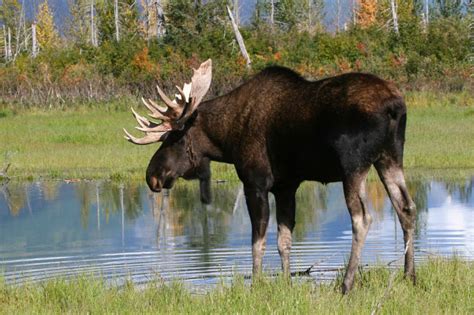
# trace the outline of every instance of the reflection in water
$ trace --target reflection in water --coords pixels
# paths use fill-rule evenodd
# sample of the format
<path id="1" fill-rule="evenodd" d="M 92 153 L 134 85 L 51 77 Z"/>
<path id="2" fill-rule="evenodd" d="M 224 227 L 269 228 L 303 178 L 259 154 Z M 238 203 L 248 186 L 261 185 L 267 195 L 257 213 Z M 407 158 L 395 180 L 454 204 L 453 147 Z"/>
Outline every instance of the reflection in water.
<path id="1" fill-rule="evenodd" d="M 121 184 L 102 181 L 69 183 L 48 181 L 28 183 L 13 182 L 0 186 L 0 268 L 9 282 L 20 282 L 26 279 L 40 280 L 59 275 L 69 275 L 94 272 L 115 279 L 131 276 L 135 282 L 143 282 L 158 274 L 165 279 L 178 277 L 194 284 L 204 284 L 217 281 L 219 276 L 240 272 L 248 273 L 251 269 L 250 225 L 241 183 L 213 184 L 214 201 L 208 207 L 199 202 L 199 188 L 197 183 L 177 185 L 170 193 L 153 194 L 141 183 L 133 182 Z M 297 193 L 297 212 L 292 261 L 292 269 L 297 270 L 305 269 L 316 261 L 325 260 L 315 268 L 317 279 L 331 278 L 335 275 L 321 271 L 342 266 L 350 253 L 351 227 L 340 184 L 323 185 L 314 183 L 304 183 Z M 408 187 L 418 207 L 416 246 L 418 261 L 428 252 L 449 255 L 455 252 L 469 259 L 474 259 L 474 204 L 473 179 L 460 182 L 411 181 Z M 363 262 L 388 261 L 399 257 L 404 250 L 401 229 L 382 185 L 377 181 L 368 183 L 369 198 L 374 219 L 363 254 Z M 271 214 L 268 237 L 268 248 L 264 263 L 268 269 L 277 270 L 280 264 L 276 246 L 276 225 L 274 200 L 271 196 Z"/>

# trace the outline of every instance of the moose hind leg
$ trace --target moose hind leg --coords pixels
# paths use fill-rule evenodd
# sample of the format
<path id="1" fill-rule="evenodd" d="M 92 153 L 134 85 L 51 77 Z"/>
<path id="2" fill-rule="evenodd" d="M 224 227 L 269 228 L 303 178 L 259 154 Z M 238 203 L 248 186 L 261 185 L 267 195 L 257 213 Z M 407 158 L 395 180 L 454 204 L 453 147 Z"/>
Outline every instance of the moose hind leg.
<path id="1" fill-rule="evenodd" d="M 262 262 L 266 246 L 266 234 L 269 218 L 268 191 L 264 191 L 259 189 L 255 189 L 249 188 L 244 185 L 244 190 L 252 227 L 252 247 L 253 269 L 253 275 L 257 275 L 261 274 L 262 266 Z"/>
<path id="2" fill-rule="evenodd" d="M 274 191 L 276 202 L 276 212 L 278 227 L 278 249 L 281 260 L 282 269 L 285 276 L 290 276 L 290 254 L 292 242 L 292 232 L 295 225 L 295 189 L 283 190 Z"/>
<path id="3" fill-rule="evenodd" d="M 351 216 L 352 228 L 352 241 L 351 252 L 347 268 L 342 287 L 342 293 L 345 294 L 349 292 L 352 288 L 356 271 L 359 264 L 361 253 L 372 219 L 368 211 L 366 192 L 366 180 L 368 169 L 361 172 L 358 172 L 347 177 L 343 182 L 344 193 L 347 206 Z"/>
<path id="4" fill-rule="evenodd" d="M 396 212 L 404 234 L 405 258 L 405 263 L 404 268 L 405 272 L 405 276 L 410 278 L 415 284 L 416 277 L 415 273 L 414 254 L 414 242 L 413 238 L 415 226 L 416 214 L 416 206 L 409 194 L 406 185 L 404 177 L 403 168 L 398 164 L 387 159 L 375 162 L 375 167 L 382 181 L 394 207 Z"/>

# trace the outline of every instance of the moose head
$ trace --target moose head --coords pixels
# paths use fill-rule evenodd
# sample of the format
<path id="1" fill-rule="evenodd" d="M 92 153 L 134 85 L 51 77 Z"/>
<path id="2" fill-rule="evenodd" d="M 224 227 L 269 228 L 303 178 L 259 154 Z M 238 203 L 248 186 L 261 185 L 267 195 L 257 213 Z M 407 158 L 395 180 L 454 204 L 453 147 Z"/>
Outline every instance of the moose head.
<path id="1" fill-rule="evenodd" d="M 173 100 L 167 97 L 163 91 L 157 86 L 158 93 L 166 108 L 149 99 L 142 98 L 143 103 L 150 110 L 149 116 L 160 121 L 158 122 L 152 121 L 140 115 L 132 108 L 132 112 L 139 125 L 135 128 L 145 133 L 145 137 L 137 138 L 124 129 L 126 140 L 138 145 L 144 145 L 159 142 L 163 142 L 150 161 L 146 173 L 146 180 L 150 189 L 155 192 L 160 192 L 163 188 L 168 189 L 172 187 L 177 178 L 182 177 L 186 179 L 200 179 L 201 201 L 208 204 L 211 198 L 210 193 L 210 160 L 193 153 L 192 140 L 189 131 L 195 119 L 197 109 L 210 87 L 212 76 L 212 62 L 210 58 L 196 69 L 190 83 L 185 83 L 183 88 L 176 86 L 178 93 Z"/>

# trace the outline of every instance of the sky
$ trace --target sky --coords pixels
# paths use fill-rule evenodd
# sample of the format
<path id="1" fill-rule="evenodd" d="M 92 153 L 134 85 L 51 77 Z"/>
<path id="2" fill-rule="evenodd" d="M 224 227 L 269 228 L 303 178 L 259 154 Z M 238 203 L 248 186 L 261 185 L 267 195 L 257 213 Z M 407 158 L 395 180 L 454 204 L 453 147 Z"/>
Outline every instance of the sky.
<path id="1" fill-rule="evenodd" d="M 68 0 L 48 0 L 51 9 L 52 9 L 57 27 L 60 31 L 69 17 Z M 255 6 L 257 0 L 240 0 L 241 14 L 241 19 L 244 24 L 250 22 Z M 336 8 L 336 0 L 325 0 L 326 8 L 326 24 L 329 29 L 334 29 Z M 340 0 L 341 10 L 341 28 L 345 22 L 350 20 L 351 8 L 352 0 Z M 35 15 L 36 7 L 45 0 L 20 0 L 23 4 L 26 11 L 27 17 L 31 19 Z"/>

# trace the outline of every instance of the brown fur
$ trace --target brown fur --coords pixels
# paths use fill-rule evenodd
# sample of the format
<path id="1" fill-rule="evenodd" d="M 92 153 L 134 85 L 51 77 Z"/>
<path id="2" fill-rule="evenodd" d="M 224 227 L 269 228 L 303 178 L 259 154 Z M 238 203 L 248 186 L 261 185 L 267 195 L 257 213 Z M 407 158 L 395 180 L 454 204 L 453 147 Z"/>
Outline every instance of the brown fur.
<path id="1" fill-rule="evenodd" d="M 353 241 L 350 259 L 343 285 L 343 293 L 351 289 L 363 246 L 371 221 L 368 211 L 365 184 L 366 176 L 371 165 L 375 165 L 395 207 L 404 231 L 407 250 L 405 266 L 405 273 L 414 279 L 413 237 L 415 206 L 407 191 L 403 176 L 403 151 L 406 120 L 406 107 L 400 93 L 395 86 L 373 75 L 357 73 L 346 74 L 313 82 L 305 80 L 289 69 L 273 67 L 265 70 L 244 84 L 224 96 L 202 103 L 196 112 L 186 123 L 183 130 L 172 131 L 150 161 L 147 171 L 147 180 L 151 190 L 158 191 L 162 188 L 170 188 L 176 177 L 199 178 L 201 182 L 201 199 L 206 202 L 210 201 L 209 179 L 210 175 L 209 160 L 234 164 L 238 175 L 242 181 L 252 224 L 252 250 L 254 262 L 254 273 L 260 272 L 266 240 L 266 232 L 269 216 L 268 193 L 272 192 L 276 196 L 278 229 L 278 245 L 284 272 L 289 274 L 289 254 L 291 246 L 291 235 L 295 221 L 295 193 L 301 182 L 307 180 L 326 182 L 342 181 L 347 205 L 352 219 L 353 229 Z"/>

